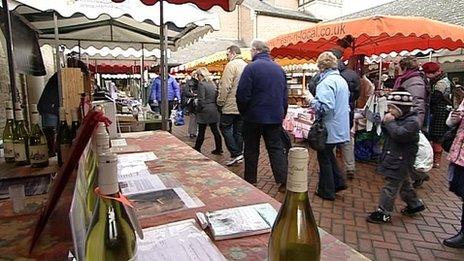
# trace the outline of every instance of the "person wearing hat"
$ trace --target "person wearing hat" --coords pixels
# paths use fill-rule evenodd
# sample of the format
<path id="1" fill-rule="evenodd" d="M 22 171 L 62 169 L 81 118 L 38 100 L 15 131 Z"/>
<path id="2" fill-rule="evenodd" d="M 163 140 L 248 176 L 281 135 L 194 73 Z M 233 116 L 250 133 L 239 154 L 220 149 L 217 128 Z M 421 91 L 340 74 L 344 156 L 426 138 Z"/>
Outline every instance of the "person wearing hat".
<path id="1" fill-rule="evenodd" d="M 428 136 L 431 141 L 434 154 L 434 167 L 439 169 L 443 149 L 441 148 L 440 140 L 448 129 L 446 124 L 446 120 L 450 111 L 449 108 L 452 108 L 452 84 L 451 82 L 441 68 L 440 65 L 434 62 L 428 62 L 422 65 L 422 68 L 426 76 L 430 81 L 431 86 L 430 107 L 430 120 Z"/>
<path id="2" fill-rule="evenodd" d="M 419 199 L 410 182 L 410 176 L 414 163 L 416 154 L 418 149 L 419 133 L 420 128 L 417 113 L 417 111 L 410 110 L 413 105 L 413 96 L 408 92 L 400 88 L 389 94 L 387 98 L 388 104 L 388 113 L 384 116 L 382 125 L 385 136 L 385 141 L 382 153 L 382 161 L 377 171 L 385 177 L 384 185 L 380 192 L 379 205 L 377 210 L 373 212 L 367 217 L 367 221 L 373 223 L 386 223 L 390 222 L 396 196 L 399 192 L 401 199 L 408 205 L 400 211 L 402 214 L 411 216 L 425 209 L 424 203 Z"/>

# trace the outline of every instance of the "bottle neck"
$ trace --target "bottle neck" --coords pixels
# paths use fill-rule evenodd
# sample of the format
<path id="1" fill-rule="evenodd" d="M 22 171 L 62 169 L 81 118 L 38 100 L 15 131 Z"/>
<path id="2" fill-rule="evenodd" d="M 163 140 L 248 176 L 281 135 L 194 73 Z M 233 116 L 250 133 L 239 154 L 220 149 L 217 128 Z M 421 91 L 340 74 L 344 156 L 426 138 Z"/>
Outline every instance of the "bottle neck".
<path id="1" fill-rule="evenodd" d="M 303 193 L 307 193 L 308 189 L 308 153 L 306 149 L 302 148 L 291 148 L 289 155 L 288 171 L 287 184 L 287 190 L 292 192 Z"/>
<path id="2" fill-rule="evenodd" d="M 14 120 L 14 116 L 13 111 L 11 108 L 7 108 L 6 111 L 6 116 L 7 120 Z"/>
<path id="3" fill-rule="evenodd" d="M 15 113 L 16 121 L 18 122 L 22 122 L 24 119 L 23 115 L 22 110 L 16 110 Z"/>
<path id="4" fill-rule="evenodd" d="M 33 125 L 35 125 L 39 124 L 39 114 L 35 112 L 36 113 L 32 113 L 31 117 L 31 121 Z"/>
<path id="5" fill-rule="evenodd" d="M 114 154 L 99 154 L 98 177 L 98 183 L 101 194 L 106 195 L 111 195 L 118 194 L 119 190 L 117 175 L 117 156 Z"/>

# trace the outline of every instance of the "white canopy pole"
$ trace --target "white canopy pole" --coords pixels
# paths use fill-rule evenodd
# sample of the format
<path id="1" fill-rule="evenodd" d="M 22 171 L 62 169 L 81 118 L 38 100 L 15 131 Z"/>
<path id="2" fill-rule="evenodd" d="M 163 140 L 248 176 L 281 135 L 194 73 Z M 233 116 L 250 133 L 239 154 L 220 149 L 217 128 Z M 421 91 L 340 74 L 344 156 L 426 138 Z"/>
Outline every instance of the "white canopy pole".
<path id="1" fill-rule="evenodd" d="M 55 46 L 56 50 L 55 59 L 57 68 L 57 74 L 58 86 L 59 106 L 62 107 L 63 105 L 62 87 L 61 80 L 61 72 L 60 53 L 59 40 L 58 21 L 56 13 L 57 12 L 53 12 L 54 27 L 55 41 Z"/>
<path id="2" fill-rule="evenodd" d="M 169 111 L 168 90 L 167 86 L 168 84 L 167 72 L 166 59 L 166 49 L 165 32 L 166 26 L 164 23 L 163 0 L 160 0 L 160 39 L 161 59 L 160 64 L 161 92 L 161 106 L 162 126 L 162 130 L 169 130 Z"/>

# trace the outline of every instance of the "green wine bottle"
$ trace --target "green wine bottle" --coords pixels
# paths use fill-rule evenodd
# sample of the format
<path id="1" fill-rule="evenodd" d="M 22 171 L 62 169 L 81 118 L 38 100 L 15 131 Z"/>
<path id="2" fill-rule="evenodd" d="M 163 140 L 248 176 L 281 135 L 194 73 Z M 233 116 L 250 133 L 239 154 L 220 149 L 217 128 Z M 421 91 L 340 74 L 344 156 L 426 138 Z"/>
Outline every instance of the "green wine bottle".
<path id="1" fill-rule="evenodd" d="M 136 237 L 128 216 L 122 203 L 111 198 L 119 196 L 119 189 L 117 177 L 117 155 L 108 153 L 99 155 L 98 178 L 99 192 L 106 197 L 98 196 L 96 206 L 88 231 L 86 241 L 85 260 L 96 260 L 101 261 L 136 260 Z"/>
<path id="2" fill-rule="evenodd" d="M 29 165 L 28 150 L 28 131 L 25 125 L 24 120 L 22 109 L 15 109 L 16 126 L 13 133 L 13 138 L 15 157 L 15 165 L 20 166 Z"/>
<path id="3" fill-rule="evenodd" d="M 269 241 L 268 255 L 270 261 L 295 261 L 302 260 L 307 261 L 320 260 L 321 244 L 317 226 L 311 208 L 308 195 L 308 184 L 307 180 L 308 170 L 308 153 L 306 148 L 294 148 L 290 149 L 289 156 L 289 162 L 287 184 L 287 190 L 284 202 L 280 209 L 272 229 Z"/>
<path id="4" fill-rule="evenodd" d="M 109 148 L 109 136 L 104 123 L 99 123 L 96 133 L 92 136 L 92 147 L 89 154 L 89 166 L 87 174 L 87 179 L 88 185 L 86 199 L 86 207 L 88 216 L 89 218 L 94 210 L 96 199 L 94 191 L 96 184 L 97 169 L 98 161 L 96 155 L 108 152 Z"/>
<path id="5" fill-rule="evenodd" d="M 66 118 L 66 113 L 65 108 L 61 107 L 60 108 L 60 123 L 58 128 L 57 143 L 58 145 L 59 143 L 58 163 L 60 167 L 67 158 L 71 147 L 72 141 L 71 132 L 68 126 Z"/>
<path id="6" fill-rule="evenodd" d="M 14 125 L 13 106 L 11 101 L 7 101 L 6 104 L 6 117 L 7 121 L 4 129 L 2 139 L 3 139 L 4 153 L 5 162 L 10 163 L 14 163 L 15 161 L 14 145 L 13 141 Z"/>
<path id="7" fill-rule="evenodd" d="M 39 124 L 39 114 L 37 110 L 37 105 L 31 103 L 30 110 L 32 115 L 31 116 L 32 125 L 31 129 L 31 133 L 29 137 L 29 155 L 31 167 L 36 168 L 45 167 L 49 165 L 48 150 L 47 144 L 47 140 Z"/>
<path id="8" fill-rule="evenodd" d="M 73 141 L 76 138 L 77 132 L 80 126 L 79 118 L 78 117 L 78 111 L 77 109 L 73 109 L 71 112 L 72 116 L 71 131 L 71 136 Z"/>

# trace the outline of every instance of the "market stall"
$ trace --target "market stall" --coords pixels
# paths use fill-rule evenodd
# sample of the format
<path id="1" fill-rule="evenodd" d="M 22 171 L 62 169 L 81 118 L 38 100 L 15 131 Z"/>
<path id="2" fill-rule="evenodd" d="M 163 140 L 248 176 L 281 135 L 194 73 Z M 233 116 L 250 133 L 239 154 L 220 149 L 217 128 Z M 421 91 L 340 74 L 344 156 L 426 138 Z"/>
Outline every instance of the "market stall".
<path id="1" fill-rule="evenodd" d="M 316 59 L 320 53 L 335 48 L 343 51 L 343 58 L 350 61 L 355 71 L 362 76 L 365 64 L 365 56 L 380 55 L 384 53 L 410 51 L 417 49 L 427 49 L 438 50 L 444 48 L 455 50 L 464 46 L 464 27 L 441 22 L 421 17 L 381 16 L 371 16 L 347 20 L 319 23 L 304 30 L 279 36 L 268 41 L 272 56 L 276 58 L 283 58 Z M 379 108 L 379 103 L 382 99 L 380 92 L 372 92 L 370 108 Z M 372 123 L 368 124 L 368 129 L 377 130 L 378 121 Z M 382 73 L 378 73 L 378 83 L 382 82 Z M 379 61 L 379 71 L 382 72 L 383 62 Z M 369 83 L 364 86 L 371 86 Z"/>

